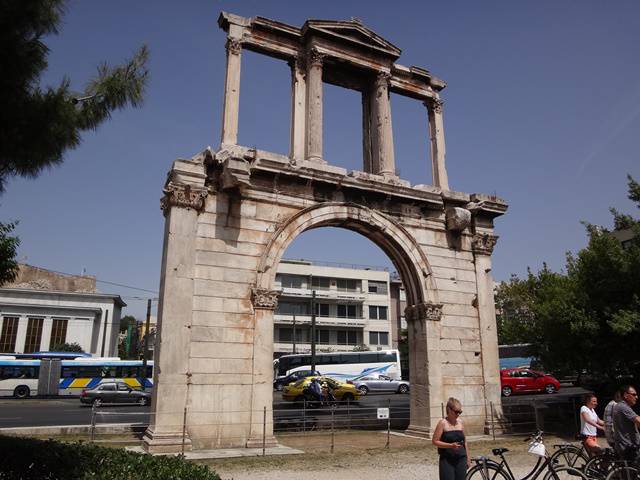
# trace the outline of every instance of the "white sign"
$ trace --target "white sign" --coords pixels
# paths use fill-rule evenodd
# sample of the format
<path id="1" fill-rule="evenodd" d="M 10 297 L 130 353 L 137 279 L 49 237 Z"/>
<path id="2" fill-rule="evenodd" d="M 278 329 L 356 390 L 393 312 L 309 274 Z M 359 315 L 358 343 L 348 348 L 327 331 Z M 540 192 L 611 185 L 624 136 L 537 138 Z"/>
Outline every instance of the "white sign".
<path id="1" fill-rule="evenodd" d="M 377 418 L 380 419 L 388 419 L 389 417 L 389 408 L 378 408 L 377 411 Z"/>

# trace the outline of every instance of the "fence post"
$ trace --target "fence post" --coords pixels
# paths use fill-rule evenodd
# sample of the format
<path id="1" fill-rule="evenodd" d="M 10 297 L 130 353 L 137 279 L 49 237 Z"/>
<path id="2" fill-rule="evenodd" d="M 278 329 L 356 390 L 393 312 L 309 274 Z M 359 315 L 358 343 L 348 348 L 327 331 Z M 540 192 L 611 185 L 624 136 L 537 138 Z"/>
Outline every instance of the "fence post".
<path id="1" fill-rule="evenodd" d="M 331 447 L 330 451 L 332 455 L 334 452 L 334 421 L 335 405 L 332 405 L 331 408 Z"/>
<path id="2" fill-rule="evenodd" d="M 182 440 L 181 453 L 184 457 L 185 446 L 186 426 L 187 408 L 185 405 L 183 413 Z"/>
<path id="3" fill-rule="evenodd" d="M 303 434 L 306 433 L 306 399 L 303 399 Z"/>
<path id="4" fill-rule="evenodd" d="M 262 456 L 266 456 L 266 406 L 264 406 L 263 409 L 263 423 L 262 442 Z"/>
<path id="5" fill-rule="evenodd" d="M 575 414 L 577 413 L 576 408 L 576 400 L 574 396 L 572 399 L 573 408 L 572 411 L 572 416 L 574 419 L 575 428 L 576 432 L 579 432 L 578 416 Z"/>
<path id="6" fill-rule="evenodd" d="M 441 403 L 441 412 L 442 418 L 445 418 L 445 412 L 444 405 L 445 404 Z"/>
<path id="7" fill-rule="evenodd" d="M 90 434 L 90 441 L 93 442 L 95 437 L 95 433 L 96 413 L 96 409 L 94 405 L 92 405 L 91 421 Z"/>
<path id="8" fill-rule="evenodd" d="M 350 400 L 351 399 L 347 398 L 347 412 L 348 426 L 348 430 L 350 430 L 351 426 L 350 406 Z"/>
<path id="9" fill-rule="evenodd" d="M 391 418 L 390 399 L 388 399 L 388 406 L 389 414 L 387 420 L 387 439 L 385 448 L 388 449 L 390 448 L 390 422 Z"/>
<path id="10" fill-rule="evenodd" d="M 494 408 L 492 400 L 490 403 L 491 417 L 491 428 L 493 440 L 495 441 L 495 423 Z"/>

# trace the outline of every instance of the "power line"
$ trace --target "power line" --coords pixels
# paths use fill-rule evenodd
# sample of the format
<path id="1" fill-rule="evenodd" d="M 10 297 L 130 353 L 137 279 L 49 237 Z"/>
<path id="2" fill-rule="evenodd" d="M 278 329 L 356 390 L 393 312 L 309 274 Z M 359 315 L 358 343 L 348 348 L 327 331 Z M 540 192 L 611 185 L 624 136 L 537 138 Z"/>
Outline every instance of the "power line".
<path id="1" fill-rule="evenodd" d="M 117 286 L 130 289 L 156 294 L 157 296 L 158 292 L 138 287 L 131 286 L 114 282 L 107 281 L 96 278 L 96 282 Z M 69 273 L 46 269 L 47 270 L 59 274 L 71 276 L 78 276 Z"/>

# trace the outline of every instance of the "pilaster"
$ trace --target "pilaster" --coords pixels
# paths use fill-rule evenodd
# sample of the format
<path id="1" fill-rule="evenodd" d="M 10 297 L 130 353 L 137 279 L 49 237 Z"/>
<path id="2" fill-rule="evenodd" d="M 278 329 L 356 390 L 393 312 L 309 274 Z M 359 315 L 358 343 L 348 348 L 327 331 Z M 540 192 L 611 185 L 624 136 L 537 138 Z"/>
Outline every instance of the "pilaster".
<path id="1" fill-rule="evenodd" d="M 20 316 L 19 318 L 17 331 L 16 334 L 15 353 L 24 353 L 24 349 L 26 340 L 26 335 L 28 320 L 27 316 Z"/>
<path id="2" fill-rule="evenodd" d="M 448 178 L 445 163 L 445 143 L 443 121 L 443 101 L 437 98 L 424 103 L 428 111 L 431 153 L 433 185 L 444 190 L 449 190 Z"/>
<path id="3" fill-rule="evenodd" d="M 52 318 L 49 316 L 44 318 L 43 323 L 43 328 L 41 338 L 40 347 L 40 351 L 50 351 L 52 346 L 54 345 L 50 345 L 51 336 L 52 330 Z"/>

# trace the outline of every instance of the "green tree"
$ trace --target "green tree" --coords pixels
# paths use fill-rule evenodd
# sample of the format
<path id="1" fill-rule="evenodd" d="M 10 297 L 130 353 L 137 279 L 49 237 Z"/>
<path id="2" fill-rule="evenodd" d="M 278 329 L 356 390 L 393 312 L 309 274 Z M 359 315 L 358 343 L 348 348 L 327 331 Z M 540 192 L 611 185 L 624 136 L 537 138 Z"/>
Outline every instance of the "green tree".
<path id="1" fill-rule="evenodd" d="M 84 353 L 84 351 L 78 343 L 74 342 L 72 343 L 65 343 L 57 344 L 51 347 L 50 351 L 61 352 L 69 352 Z"/>
<path id="2" fill-rule="evenodd" d="M 41 76 L 48 66 L 47 58 L 49 49 L 42 40 L 48 35 L 56 34 L 66 5 L 66 0 L 32 0 L 26 1 L 0 0 L 0 93 L 0 192 L 3 191 L 9 178 L 14 176 L 35 177 L 48 167 L 61 163 L 65 152 L 79 145 L 81 132 L 95 129 L 110 116 L 112 112 L 130 105 L 136 107 L 141 105 L 148 76 L 147 64 L 148 50 L 146 46 L 140 47 L 130 60 L 119 66 L 111 67 L 105 63 L 99 65 L 96 76 L 88 82 L 82 92 L 72 92 L 70 79 L 64 77 L 57 87 L 44 87 L 39 84 Z"/>
<path id="3" fill-rule="evenodd" d="M 18 263 L 15 259 L 17 254 L 17 249 L 20 243 L 19 238 L 10 234 L 12 234 L 17 222 L 7 223 L 0 222 L 0 286 L 15 280 L 18 273 Z"/>

